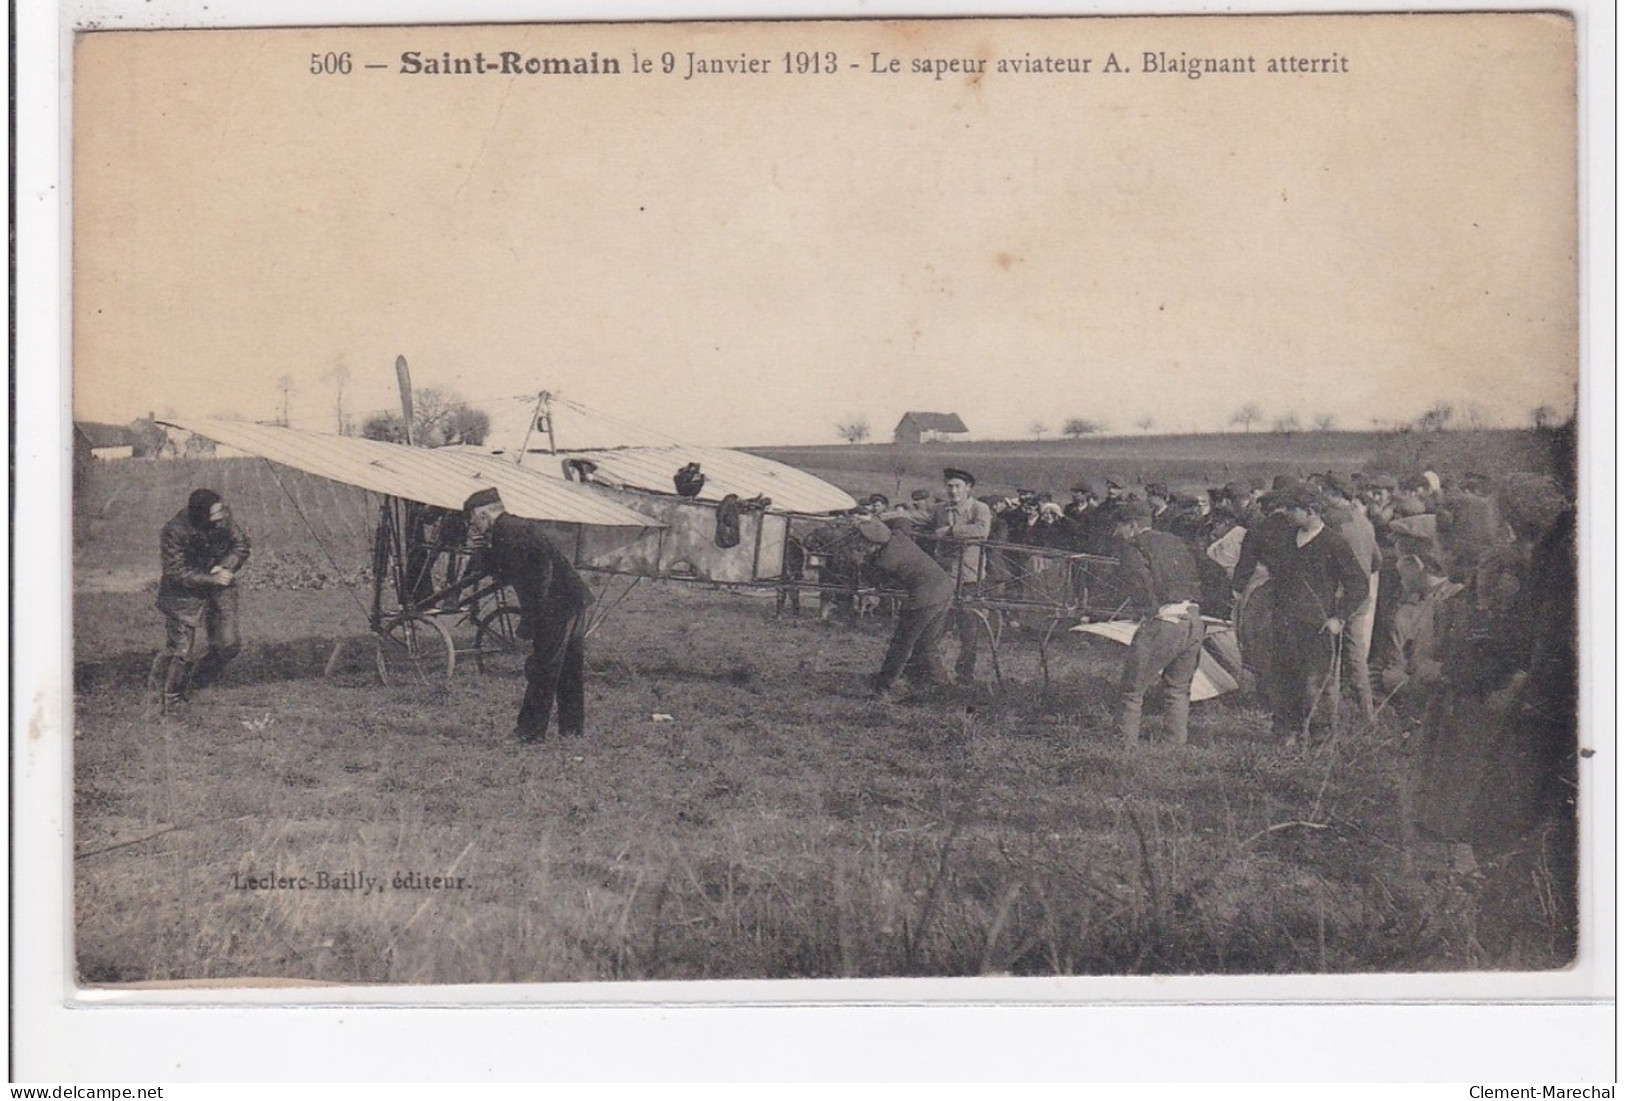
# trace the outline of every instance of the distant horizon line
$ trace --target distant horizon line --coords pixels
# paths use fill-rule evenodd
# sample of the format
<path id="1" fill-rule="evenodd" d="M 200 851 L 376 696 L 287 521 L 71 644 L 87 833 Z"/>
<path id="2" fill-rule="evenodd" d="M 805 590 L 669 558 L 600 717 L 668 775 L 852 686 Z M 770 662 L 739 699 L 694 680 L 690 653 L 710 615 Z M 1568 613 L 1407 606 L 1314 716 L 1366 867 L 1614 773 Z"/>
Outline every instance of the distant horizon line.
<path id="1" fill-rule="evenodd" d="M 950 433 L 951 438 L 928 439 L 915 443 L 900 443 L 894 439 L 871 439 L 855 442 L 726 443 L 693 445 L 737 450 L 808 449 L 844 451 L 880 447 L 911 450 L 970 445 L 996 445 L 1057 446 L 1121 440 L 1135 441 L 1156 438 L 1172 440 L 1246 436 L 1258 438 L 1304 436 L 1432 436 L 1498 432 L 1511 433 L 1558 430 L 1573 424 L 1576 416 L 1572 414 L 1551 423 L 1456 425 L 1421 427 L 1412 422 L 1380 427 L 1349 428 L 1308 426 L 1295 429 L 1222 427 L 1211 429 L 1148 430 L 1092 432 L 1080 435 L 1010 436 L 984 436 Z M 70 424 L 125 428 L 145 420 L 172 425 L 165 415 L 146 415 L 123 422 L 72 419 Z M 252 419 L 216 416 L 201 419 L 240 420 L 250 424 L 281 427 L 327 435 L 342 435 L 332 431 L 279 424 L 276 418 Z M 603 450 L 603 447 L 561 448 L 567 450 Z M 625 444 L 630 447 L 650 445 Z"/>

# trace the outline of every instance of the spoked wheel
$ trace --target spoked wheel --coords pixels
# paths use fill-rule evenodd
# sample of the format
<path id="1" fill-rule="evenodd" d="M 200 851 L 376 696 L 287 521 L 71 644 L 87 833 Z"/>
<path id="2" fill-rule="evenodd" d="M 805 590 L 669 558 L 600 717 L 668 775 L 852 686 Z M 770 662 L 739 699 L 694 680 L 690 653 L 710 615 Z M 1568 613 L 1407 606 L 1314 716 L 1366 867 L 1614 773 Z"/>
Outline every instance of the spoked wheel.
<path id="1" fill-rule="evenodd" d="M 455 666 L 455 645 L 450 633 L 438 620 L 415 613 L 403 613 L 387 621 L 377 636 L 377 669 L 384 684 L 434 684 L 448 681 Z"/>
<path id="2" fill-rule="evenodd" d="M 519 636 L 518 630 L 521 617 L 520 609 L 509 606 L 495 609 L 477 621 L 475 652 L 476 666 L 482 676 L 517 677 L 523 675 L 529 644 Z"/>

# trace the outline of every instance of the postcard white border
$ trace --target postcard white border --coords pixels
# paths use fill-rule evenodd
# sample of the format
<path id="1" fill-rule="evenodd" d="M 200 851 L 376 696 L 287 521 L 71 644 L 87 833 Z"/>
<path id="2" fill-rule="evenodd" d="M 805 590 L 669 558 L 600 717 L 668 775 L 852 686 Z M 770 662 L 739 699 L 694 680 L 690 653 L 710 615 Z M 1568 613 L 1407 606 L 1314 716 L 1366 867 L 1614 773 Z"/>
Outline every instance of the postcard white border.
<path id="1" fill-rule="evenodd" d="M 1613 1080 L 1615 744 L 1599 745 L 1601 805 L 1611 821 L 1585 827 L 1611 846 L 1587 878 L 1602 938 L 1587 966 L 1566 974 L 1035 980 L 922 980 L 493 987 L 326 988 L 296 992 L 301 1008 L 286 1009 L 290 991 L 73 992 L 68 847 L 72 794 L 61 752 L 71 698 L 68 617 L 69 234 L 71 113 L 57 91 L 69 78 L 73 29 L 579 20 L 1340 12 L 1350 6 L 1319 2 L 1225 3 L 902 2 L 698 3 L 391 3 L 243 0 L 69 0 L 60 5 L 17 5 L 15 192 L 17 235 L 13 636 L 27 641 L 13 656 L 12 920 L 13 1070 L 18 1080 L 601 1079 L 605 1078 L 1259 1080 Z M 1581 56 L 1582 290 L 1583 556 L 1589 593 L 1583 690 L 1589 730 L 1613 732 L 1615 482 L 1614 7 L 1605 0 L 1562 7 L 1576 15 Z M 1361 11 L 1467 10 L 1463 6 L 1382 4 Z M 1550 4 L 1496 4 L 1492 10 L 1554 10 Z"/>

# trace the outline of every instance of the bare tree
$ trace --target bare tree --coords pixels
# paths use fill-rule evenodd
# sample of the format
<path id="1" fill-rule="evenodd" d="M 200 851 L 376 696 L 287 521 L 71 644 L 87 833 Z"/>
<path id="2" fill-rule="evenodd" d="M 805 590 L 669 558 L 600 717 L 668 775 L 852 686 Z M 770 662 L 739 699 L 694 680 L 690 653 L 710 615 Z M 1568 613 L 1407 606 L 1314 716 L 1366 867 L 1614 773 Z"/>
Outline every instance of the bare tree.
<path id="1" fill-rule="evenodd" d="M 1476 403 L 1469 402 L 1461 405 L 1457 411 L 1457 419 L 1459 426 L 1470 431 L 1480 431 L 1488 427 L 1490 419 L 1489 415 L 1483 407 Z"/>
<path id="2" fill-rule="evenodd" d="M 413 438 L 419 446 L 432 447 L 459 444 L 477 445 L 484 442 L 490 423 L 488 414 L 470 406 L 453 391 L 430 387 L 413 390 Z M 387 412 L 372 415 L 363 424 L 361 433 L 365 438 L 405 444 L 407 435 L 400 413 Z"/>
<path id="3" fill-rule="evenodd" d="M 1252 424 L 1262 419 L 1262 411 L 1257 403 L 1249 402 L 1236 410 L 1230 418 L 1229 423 L 1233 425 L 1240 425 L 1245 432 L 1250 432 Z"/>
<path id="4" fill-rule="evenodd" d="M 1091 419 L 1075 417 L 1065 420 L 1062 430 L 1064 434 L 1074 439 L 1080 438 L 1085 435 L 1095 434 L 1102 431 L 1103 426 L 1098 422 Z"/>
<path id="5" fill-rule="evenodd" d="M 1050 431 L 1048 424 L 1041 420 L 1035 420 L 1029 426 L 1028 431 L 1033 435 L 1035 439 L 1042 439 L 1044 435 Z"/>
<path id="6" fill-rule="evenodd" d="M 1331 414 L 1322 413 L 1317 415 L 1314 419 L 1314 427 L 1317 431 L 1324 432 L 1328 432 L 1333 430 L 1335 426 L 1335 417 Z"/>
<path id="7" fill-rule="evenodd" d="M 870 436 L 870 427 L 866 417 L 861 415 L 846 421 L 837 423 L 836 427 L 839 437 L 850 444 L 857 444 L 867 441 Z"/>
<path id="8" fill-rule="evenodd" d="M 486 412 L 463 403 L 459 403 L 447 409 L 437 426 L 444 444 L 458 444 L 478 446 L 484 443 L 490 428 L 490 417 Z"/>
<path id="9" fill-rule="evenodd" d="M 1416 420 L 1415 426 L 1418 430 L 1429 431 L 1443 431 L 1450 427 L 1455 416 L 1455 408 L 1448 402 L 1439 400 Z"/>
<path id="10" fill-rule="evenodd" d="M 291 394 L 294 390 L 292 375 L 283 373 L 277 380 L 277 388 L 280 394 L 280 419 L 278 423 L 285 428 L 290 425 L 289 415 Z"/>
<path id="11" fill-rule="evenodd" d="M 1287 412 L 1275 418 L 1272 424 L 1272 431 L 1279 433 L 1289 434 L 1301 430 L 1301 422 L 1295 412 Z"/>
<path id="12" fill-rule="evenodd" d="M 391 412 L 379 412 L 368 416 L 363 422 L 361 428 L 361 436 L 370 440 L 403 444 L 407 442 L 407 435 L 403 419 L 399 413 Z"/>
<path id="13" fill-rule="evenodd" d="M 350 379 L 349 367 L 341 360 L 322 377 L 335 383 L 335 403 L 336 431 L 341 435 L 349 435 L 352 427 L 346 414 L 345 407 L 346 390 Z"/>

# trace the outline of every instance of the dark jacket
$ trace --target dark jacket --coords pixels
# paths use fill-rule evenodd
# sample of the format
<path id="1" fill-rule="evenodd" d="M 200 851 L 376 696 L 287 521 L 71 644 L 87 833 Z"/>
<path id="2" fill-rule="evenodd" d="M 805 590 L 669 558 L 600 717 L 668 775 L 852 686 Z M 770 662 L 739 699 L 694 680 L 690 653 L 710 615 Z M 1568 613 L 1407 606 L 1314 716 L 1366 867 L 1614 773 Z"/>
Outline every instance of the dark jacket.
<path id="1" fill-rule="evenodd" d="M 538 623 L 553 619 L 562 619 L 581 612 L 593 602 L 592 593 L 569 560 L 546 535 L 540 522 L 503 513 L 493 523 L 483 564 L 499 580 L 513 587 L 520 603 L 523 635 L 533 634 Z"/>
<path id="2" fill-rule="evenodd" d="M 1247 525 L 1237 565 L 1232 576 L 1232 589 L 1237 592 L 1244 592 L 1258 565 L 1264 565 L 1272 577 L 1277 574 L 1283 562 L 1294 553 L 1297 528 L 1283 513 L 1270 513 Z"/>
<path id="3" fill-rule="evenodd" d="M 890 539 L 879 550 L 870 562 L 902 586 L 906 594 L 903 607 L 909 609 L 929 607 L 950 603 L 954 593 L 954 580 L 945 570 L 906 535 L 894 530 Z"/>
<path id="4" fill-rule="evenodd" d="M 196 614 L 221 587 L 209 580 L 212 569 L 217 566 L 235 573 L 247 563 L 251 548 L 249 536 L 229 515 L 220 524 L 199 528 L 191 524 L 187 508 L 182 508 L 160 531 L 161 579 L 156 606 L 165 613 Z"/>
<path id="5" fill-rule="evenodd" d="M 1270 563 L 1275 612 L 1278 618 L 1303 626 L 1317 625 L 1334 616 L 1346 622 L 1369 596 L 1368 575 L 1345 540 L 1329 526 L 1323 526 L 1317 535 L 1300 548 L 1293 539 L 1291 550 L 1281 561 Z"/>
<path id="6" fill-rule="evenodd" d="M 1185 601 L 1201 602 L 1201 583 L 1196 560 L 1188 544 L 1177 536 L 1167 532 L 1147 530 L 1124 542 L 1119 555 L 1121 581 L 1131 606 L 1139 618 L 1154 616 L 1163 605 Z"/>
<path id="7" fill-rule="evenodd" d="M 1116 557 L 1119 550 L 1115 533 L 1117 522 L 1118 504 L 1107 500 L 1098 504 L 1083 514 L 1083 518 L 1078 524 L 1076 546 L 1081 553 L 1099 557 Z"/>

